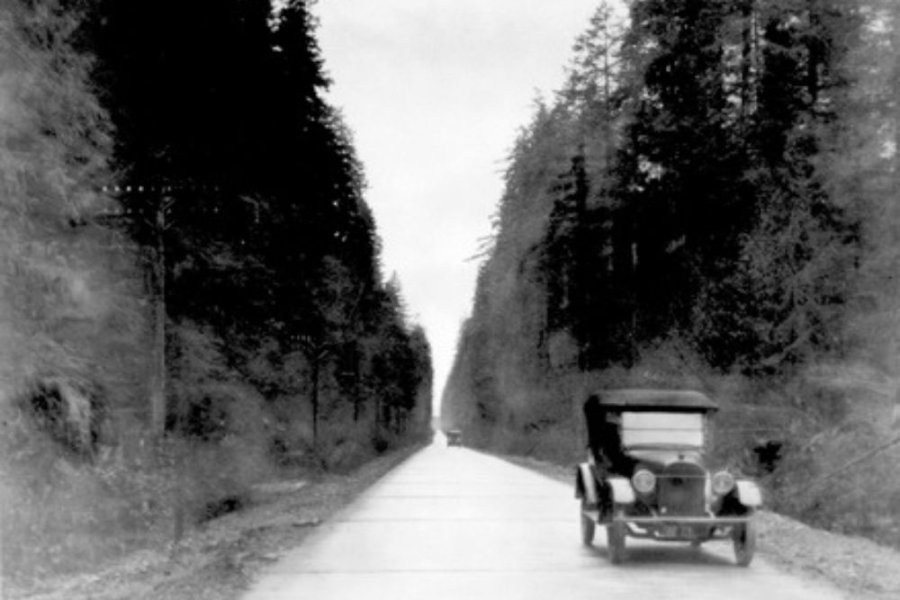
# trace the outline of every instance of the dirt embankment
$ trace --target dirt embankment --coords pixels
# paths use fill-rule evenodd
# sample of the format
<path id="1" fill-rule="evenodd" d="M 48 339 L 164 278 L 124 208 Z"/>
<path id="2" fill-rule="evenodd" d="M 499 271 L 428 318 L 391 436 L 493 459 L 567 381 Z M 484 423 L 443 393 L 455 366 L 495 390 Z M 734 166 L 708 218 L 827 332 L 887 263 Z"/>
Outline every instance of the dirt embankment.
<path id="1" fill-rule="evenodd" d="M 363 491 L 419 448 L 408 448 L 379 458 L 347 474 L 323 476 L 314 480 L 277 482 L 257 488 L 255 502 L 248 508 L 211 521 L 187 536 L 177 545 L 138 552 L 99 572 L 43 581 L 40 586 L 25 589 L 8 585 L 0 593 L 3 599 L 56 600 L 231 600 L 239 598 L 257 573 L 303 540 L 311 530 L 343 508 Z"/>
<path id="2" fill-rule="evenodd" d="M 778 568 L 807 577 L 825 580 L 844 590 L 848 599 L 859 600 L 897 600 L 900 596 L 900 552 L 861 537 L 837 534 L 811 527 L 791 518 L 763 510 L 759 516 L 759 530 L 758 553 Z M 572 466 L 562 466 L 530 458 L 506 456 L 505 459 L 559 481 L 572 484 L 574 476 Z"/>

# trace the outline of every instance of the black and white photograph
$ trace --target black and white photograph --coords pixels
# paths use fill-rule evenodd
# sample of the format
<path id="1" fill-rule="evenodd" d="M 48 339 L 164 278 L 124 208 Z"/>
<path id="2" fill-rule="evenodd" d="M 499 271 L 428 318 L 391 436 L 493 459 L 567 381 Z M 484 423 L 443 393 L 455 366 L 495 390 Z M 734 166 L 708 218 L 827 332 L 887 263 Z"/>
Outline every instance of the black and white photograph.
<path id="1" fill-rule="evenodd" d="M 0 600 L 897 600 L 900 596 L 900 0 L 0 0 Z"/>

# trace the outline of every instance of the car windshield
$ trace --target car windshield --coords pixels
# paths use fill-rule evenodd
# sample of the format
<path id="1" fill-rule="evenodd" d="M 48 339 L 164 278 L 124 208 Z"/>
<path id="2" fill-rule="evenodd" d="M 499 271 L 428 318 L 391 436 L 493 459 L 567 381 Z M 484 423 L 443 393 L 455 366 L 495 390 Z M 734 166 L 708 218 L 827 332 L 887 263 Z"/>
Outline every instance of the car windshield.
<path id="1" fill-rule="evenodd" d="M 633 449 L 675 448 L 680 449 L 700 449 L 703 445 L 703 415 L 699 413 L 641 412 L 624 412 L 622 416 L 622 444 L 624 448 Z"/>

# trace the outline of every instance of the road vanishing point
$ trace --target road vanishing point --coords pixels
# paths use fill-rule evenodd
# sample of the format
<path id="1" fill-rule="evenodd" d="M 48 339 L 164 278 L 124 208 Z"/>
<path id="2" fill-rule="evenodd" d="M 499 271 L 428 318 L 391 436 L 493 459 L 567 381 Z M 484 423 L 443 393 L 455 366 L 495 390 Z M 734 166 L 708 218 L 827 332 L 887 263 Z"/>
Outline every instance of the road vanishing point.
<path id="1" fill-rule="evenodd" d="M 620 565 L 609 564 L 603 530 L 599 528 L 593 546 L 582 546 L 579 531 L 579 508 L 571 487 L 500 459 L 463 448 L 445 447 L 441 436 L 436 443 L 409 458 L 267 570 L 245 596 L 243 600 L 413 600 L 549 599 L 656 600 L 839 600 L 845 596 L 825 583 L 782 572 L 760 554 L 747 569 L 735 566 L 730 542 L 711 542 L 696 550 L 685 543 L 658 543 L 629 538 L 626 561 Z"/>

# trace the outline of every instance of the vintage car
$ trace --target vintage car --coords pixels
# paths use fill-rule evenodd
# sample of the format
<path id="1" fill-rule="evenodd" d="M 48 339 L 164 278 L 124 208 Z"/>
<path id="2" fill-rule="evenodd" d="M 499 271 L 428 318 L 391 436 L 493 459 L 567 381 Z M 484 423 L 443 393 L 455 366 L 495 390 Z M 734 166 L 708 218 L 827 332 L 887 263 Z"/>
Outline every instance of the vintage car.
<path id="1" fill-rule="evenodd" d="M 456 429 L 446 431 L 447 446 L 462 446 L 462 434 L 460 430 Z"/>
<path id="2" fill-rule="evenodd" d="M 588 436 L 588 461 L 576 467 L 576 497 L 581 501 L 580 518 L 583 544 L 592 545 L 596 525 L 606 526 L 609 559 L 615 564 L 624 561 L 627 537 L 676 542 L 687 542 L 696 547 L 709 540 L 732 540 L 737 564 L 749 566 L 755 552 L 756 536 L 754 513 L 762 505 L 762 494 L 756 483 L 724 469 L 712 471 L 707 468 L 704 454 L 708 419 L 718 406 L 704 394 L 694 391 L 620 389 L 601 391 L 591 395 L 583 406 Z"/>

